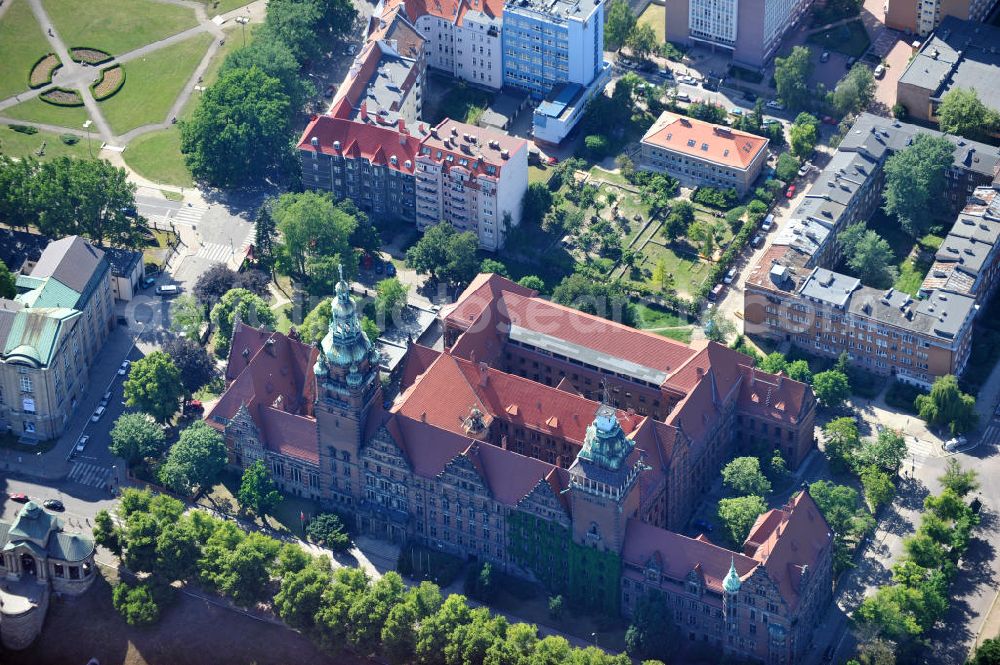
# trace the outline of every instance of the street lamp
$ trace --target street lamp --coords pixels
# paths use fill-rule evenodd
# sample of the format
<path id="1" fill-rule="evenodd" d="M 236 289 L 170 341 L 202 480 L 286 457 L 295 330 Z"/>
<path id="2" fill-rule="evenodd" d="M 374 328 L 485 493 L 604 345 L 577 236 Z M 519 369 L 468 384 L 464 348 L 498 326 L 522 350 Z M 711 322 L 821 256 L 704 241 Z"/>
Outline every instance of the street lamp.
<path id="1" fill-rule="evenodd" d="M 90 137 L 90 133 L 89 129 L 92 124 L 92 119 L 88 119 L 83 123 L 83 127 L 87 132 L 87 136 L 88 148 L 90 155 L 91 159 L 93 159 L 92 148 Z"/>
<path id="2" fill-rule="evenodd" d="M 235 18 L 236 22 L 240 24 L 242 28 L 242 32 L 243 46 L 246 47 L 245 34 L 245 26 L 250 20 L 249 16 L 239 16 Z"/>

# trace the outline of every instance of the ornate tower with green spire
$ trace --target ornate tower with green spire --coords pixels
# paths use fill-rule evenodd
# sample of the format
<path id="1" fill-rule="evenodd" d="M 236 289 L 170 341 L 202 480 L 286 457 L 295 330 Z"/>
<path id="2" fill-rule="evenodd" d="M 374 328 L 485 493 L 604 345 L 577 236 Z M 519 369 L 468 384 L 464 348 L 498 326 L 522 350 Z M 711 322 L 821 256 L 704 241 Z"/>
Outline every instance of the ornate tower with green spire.
<path id="1" fill-rule="evenodd" d="M 627 437 L 618 420 L 615 409 L 603 402 L 597 409 L 593 423 L 587 428 L 582 449 L 569 469 L 573 522 L 573 536 L 576 543 L 619 554 L 624 538 L 627 519 L 637 516 L 640 499 L 638 476 L 644 468 L 634 442 Z"/>
<path id="2" fill-rule="evenodd" d="M 315 412 L 320 440 L 321 481 L 328 484 L 332 494 L 356 500 L 362 493 L 357 466 L 366 422 L 372 409 L 381 407 L 381 387 L 379 379 L 379 355 L 361 327 L 353 298 L 341 271 L 341 278 L 336 285 L 335 294 L 331 304 L 331 316 L 327 334 L 319 344 L 319 353 L 314 368 L 317 384 Z"/>
<path id="3" fill-rule="evenodd" d="M 727 632 L 733 635 L 737 633 L 739 628 L 738 619 L 738 596 L 741 586 L 741 580 L 735 568 L 735 560 L 732 556 L 730 569 L 723 581 L 723 611 Z"/>

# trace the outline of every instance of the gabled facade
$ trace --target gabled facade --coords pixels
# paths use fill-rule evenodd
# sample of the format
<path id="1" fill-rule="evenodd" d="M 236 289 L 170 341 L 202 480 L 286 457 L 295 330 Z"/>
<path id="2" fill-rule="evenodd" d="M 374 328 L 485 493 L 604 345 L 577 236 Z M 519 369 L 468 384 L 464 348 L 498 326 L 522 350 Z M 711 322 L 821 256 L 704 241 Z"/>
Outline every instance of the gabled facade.
<path id="1" fill-rule="evenodd" d="M 227 372 L 228 388 L 205 418 L 225 435 L 232 465 L 243 467 L 263 457 L 284 490 L 312 497 L 355 518 L 359 530 L 398 542 L 412 542 L 466 559 L 491 562 L 497 569 L 538 581 L 577 604 L 613 613 L 629 612 L 638 595 L 629 570 L 646 565 L 649 551 L 662 541 L 670 544 L 660 558 L 667 561 L 683 549 L 693 568 L 683 570 L 683 579 L 713 590 L 718 560 L 732 558 L 739 575 L 774 562 L 786 529 L 764 520 L 751 537 L 772 554 L 736 553 L 666 531 L 684 527 L 698 498 L 742 445 L 765 445 L 780 451 L 794 468 L 812 447 L 814 401 L 807 385 L 755 370 L 746 356 L 712 343 L 691 347 L 543 301 L 532 291 L 495 275 L 480 275 L 445 316 L 446 346 L 442 352 L 417 346 L 402 372 L 402 391 L 390 408 L 384 408 L 377 360 L 344 282 L 337 284 L 328 335 L 313 348 L 284 335 L 236 325 Z M 791 627 L 798 624 L 805 586 L 783 584 L 769 568 L 774 598 L 787 603 L 788 611 L 766 610 Z M 795 651 L 790 638 L 763 652 L 756 641 L 715 642 L 736 653 L 790 663 Z M 829 532 L 819 517 L 814 529 L 801 533 L 793 550 L 806 556 L 829 547 Z M 713 640 L 725 636 L 712 613 L 700 618 Z M 810 555 L 801 564 L 822 569 L 830 561 Z M 741 429 L 769 435 L 755 443 L 738 434 Z M 787 520 L 790 525 L 804 510 L 792 506 Z"/>

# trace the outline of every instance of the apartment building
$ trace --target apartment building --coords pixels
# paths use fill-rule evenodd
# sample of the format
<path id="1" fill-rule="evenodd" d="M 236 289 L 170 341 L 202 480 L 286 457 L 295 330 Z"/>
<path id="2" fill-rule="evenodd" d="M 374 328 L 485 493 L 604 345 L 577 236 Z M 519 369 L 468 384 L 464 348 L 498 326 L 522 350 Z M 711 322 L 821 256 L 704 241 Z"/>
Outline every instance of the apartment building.
<path id="1" fill-rule="evenodd" d="M 789 221 L 750 274 L 743 294 L 746 332 L 795 344 L 813 353 L 835 357 L 846 351 L 853 363 L 878 374 L 891 374 L 916 385 L 929 386 L 938 375 L 962 373 L 969 356 L 972 323 L 992 285 L 996 269 L 994 190 L 979 186 L 990 181 L 1000 161 L 1000 151 L 994 147 L 946 135 L 955 145 L 954 163 L 947 173 L 947 189 L 942 195 L 954 210 L 961 210 L 968 196 L 975 194 L 944 243 L 924 283 L 919 301 L 895 290 L 881 291 L 861 284 L 857 279 L 833 271 L 840 259 L 836 236 L 850 224 L 867 220 L 881 203 L 885 162 L 891 154 L 906 147 L 917 133 L 934 131 L 862 113 Z"/>
<path id="2" fill-rule="evenodd" d="M 997 0 L 885 0 L 885 23 L 887 27 L 906 32 L 925 36 L 949 18 L 981 24 L 989 16 Z"/>
<path id="3" fill-rule="evenodd" d="M 785 34 L 800 21 L 812 4 L 810 0 L 666 0 L 665 25 L 667 40 L 689 45 L 700 43 L 732 51 L 734 63 L 754 68 L 761 68 L 773 58 Z"/>
<path id="4" fill-rule="evenodd" d="M 688 185 L 704 185 L 720 188 L 735 188 L 741 196 L 751 188 L 766 161 L 768 139 L 742 131 L 665 111 L 642 138 L 640 168 L 667 173 Z"/>
<path id="5" fill-rule="evenodd" d="M 420 231 L 443 221 L 452 224 L 458 231 L 474 231 L 482 248 L 491 251 L 502 250 L 509 230 L 519 224 L 522 200 L 527 188 L 527 141 L 501 133 L 449 120 L 431 128 L 419 122 L 409 127 L 402 118 L 390 125 L 364 112 L 353 120 L 345 99 L 328 114 L 314 118 L 303 133 L 298 146 L 305 187 L 331 192 L 337 198 L 350 198 L 366 213 L 415 223 Z"/>
<path id="6" fill-rule="evenodd" d="M 971 296 L 982 307 L 993 294 L 997 285 L 997 274 L 1000 269 L 1000 197 L 997 189 L 1000 185 L 989 187 L 977 188 L 951 228 L 935 255 L 935 259 L 921 286 L 920 295 L 927 297 L 936 290 Z"/>
<path id="7" fill-rule="evenodd" d="M 938 107 L 942 99 L 949 91 L 960 88 L 975 91 L 981 102 L 996 112 L 1000 112 L 1000 27 L 981 23 L 976 20 L 962 20 L 948 15 L 920 47 L 908 64 L 897 84 L 897 101 L 907 108 L 908 117 L 936 123 Z"/>
<path id="8" fill-rule="evenodd" d="M 26 264 L 16 281 L 18 293 L 13 300 L 0 299 L 0 428 L 27 439 L 46 440 L 61 435 L 79 400 L 87 389 L 88 371 L 113 326 L 113 307 L 110 265 L 105 253 L 77 235 L 50 242 L 33 265 Z"/>
<path id="9" fill-rule="evenodd" d="M 761 517 L 739 553 L 667 531 L 684 527 L 697 499 L 743 442 L 734 424 L 741 417 L 748 430 L 760 432 L 765 421 L 779 426 L 766 440 L 797 467 L 813 446 L 815 402 L 807 385 L 755 370 L 746 356 L 710 341 L 689 346 L 544 301 L 533 291 L 494 275 L 479 275 L 444 317 L 446 343 L 443 351 L 412 345 L 402 372 L 401 392 L 389 409 L 384 406 L 376 352 L 362 330 L 346 282 L 338 284 L 328 333 L 317 349 L 278 333 L 237 325 L 227 368 L 227 389 L 205 419 L 225 436 L 232 466 L 243 468 L 262 458 L 281 487 L 353 515 L 360 531 L 490 563 L 496 568 L 543 584 L 575 604 L 627 616 L 649 585 L 667 590 L 689 640 L 745 657 L 790 664 L 800 658 L 830 590 L 831 531 L 806 492 Z M 611 402 L 648 405 L 651 389 L 665 405 L 663 420 Z M 609 378 L 599 402 L 576 390 L 600 377 Z M 723 590 L 730 590 L 724 613 L 717 613 Z"/>

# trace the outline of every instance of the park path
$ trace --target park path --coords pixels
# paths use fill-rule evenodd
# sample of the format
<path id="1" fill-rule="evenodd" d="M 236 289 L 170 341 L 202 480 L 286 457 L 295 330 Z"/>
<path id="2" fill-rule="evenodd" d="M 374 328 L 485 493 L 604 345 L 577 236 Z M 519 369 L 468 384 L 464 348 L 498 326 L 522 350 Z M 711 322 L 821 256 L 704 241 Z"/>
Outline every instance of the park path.
<path id="1" fill-rule="evenodd" d="M 204 3 L 188 0 L 157 0 L 193 10 L 199 25 L 114 57 L 103 66 L 132 61 L 206 32 L 215 38 L 161 122 L 146 124 L 119 135 L 115 134 L 92 95 L 89 87 L 96 75 L 97 69 L 80 65 L 71 60 L 68 49 L 50 20 L 40 0 L 7 0 L 0 9 L 0 17 L 13 2 L 22 1 L 28 2 L 44 34 L 63 64 L 58 83 L 61 87 L 73 88 L 80 93 L 97 133 L 105 144 L 120 151 L 133 139 L 143 134 L 168 128 L 187 103 L 213 58 L 217 53 L 226 34 L 221 25 L 239 16 L 247 16 L 253 24 L 262 21 L 266 11 L 266 0 L 259 0 L 221 15 L 221 22 L 217 23 L 208 17 Z M 23 124 L 58 133 L 70 133 L 83 136 L 89 134 L 81 128 L 72 128 L 3 117 L 2 110 L 39 96 L 46 88 L 23 92 L 0 101 L 0 122 Z"/>

